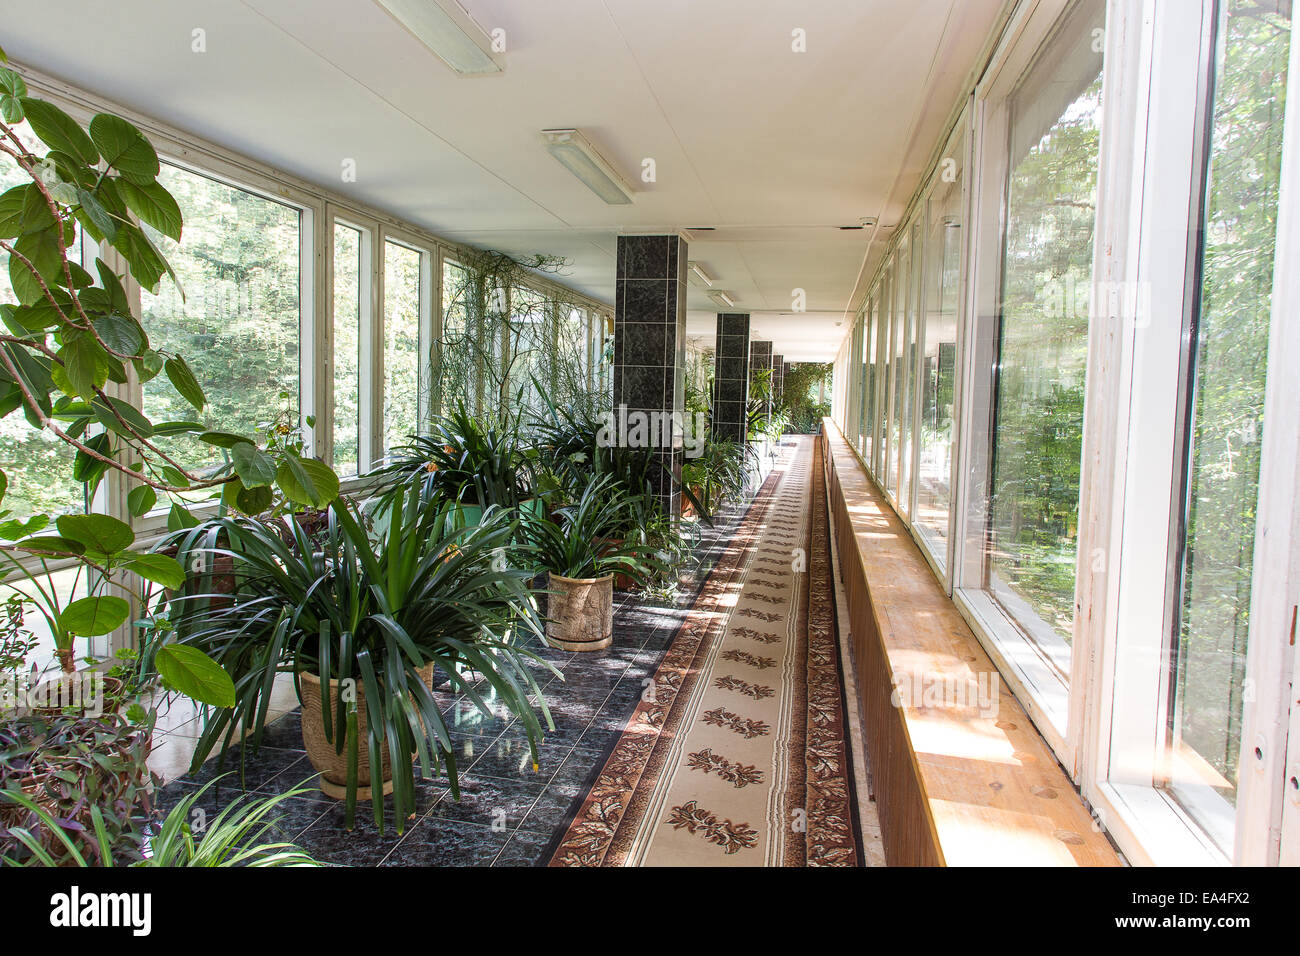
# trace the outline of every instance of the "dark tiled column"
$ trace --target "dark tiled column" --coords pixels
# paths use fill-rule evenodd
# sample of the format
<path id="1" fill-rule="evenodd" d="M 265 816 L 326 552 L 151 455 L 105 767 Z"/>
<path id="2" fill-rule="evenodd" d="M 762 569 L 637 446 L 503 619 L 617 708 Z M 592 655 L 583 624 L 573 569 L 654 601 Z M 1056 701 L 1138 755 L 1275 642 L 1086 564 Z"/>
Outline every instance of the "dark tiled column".
<path id="1" fill-rule="evenodd" d="M 617 243 L 617 268 L 613 386 L 614 413 L 630 416 L 639 412 L 651 417 L 651 421 L 680 423 L 684 397 L 685 314 L 687 243 L 678 236 L 619 236 Z M 682 450 L 682 436 L 679 424 L 669 424 L 665 430 L 655 431 L 651 440 L 663 468 L 654 475 L 655 491 L 662 512 L 674 517 L 681 511 L 678 490 Z"/>
<path id="2" fill-rule="evenodd" d="M 747 436 L 747 416 L 750 318 L 748 313 L 718 313 L 717 320 L 714 390 L 712 409 L 712 431 L 715 438 L 743 443 Z"/>
<path id="3" fill-rule="evenodd" d="M 774 354 L 772 359 L 773 377 L 773 396 L 775 400 L 781 399 L 783 392 L 783 386 L 785 370 L 785 363 L 782 355 L 778 354 Z"/>
<path id="4" fill-rule="evenodd" d="M 773 343 L 769 341 L 750 341 L 750 362 L 749 379 L 752 384 L 759 372 L 765 369 L 771 369 L 773 357 L 772 353 Z M 771 413 L 770 403 L 764 411 L 765 416 Z"/>

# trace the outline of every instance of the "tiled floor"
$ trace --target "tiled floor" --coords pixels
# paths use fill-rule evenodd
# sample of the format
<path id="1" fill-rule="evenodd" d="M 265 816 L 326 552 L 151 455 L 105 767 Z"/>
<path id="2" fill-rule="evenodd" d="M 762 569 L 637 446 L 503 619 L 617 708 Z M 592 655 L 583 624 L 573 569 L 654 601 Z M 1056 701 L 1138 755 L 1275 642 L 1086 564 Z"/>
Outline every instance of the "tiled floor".
<path id="1" fill-rule="evenodd" d="M 417 781 L 417 811 L 399 836 L 388 810 L 384 834 L 374 825 L 370 804 L 359 804 L 354 832 L 345 830 L 343 805 L 316 791 L 315 774 L 302 747 L 299 714 L 287 685 L 276 705 L 286 713 L 269 726 L 260 749 L 246 757 L 242 784 L 248 791 L 272 795 L 303 785 L 314 789 L 281 803 L 280 838 L 294 841 L 322 862 L 349 865 L 539 865 L 554 834 L 563 827 L 576 799 L 586 793 L 694 599 L 697 587 L 684 589 L 673 603 L 657 605 L 627 593 L 616 594 L 615 643 L 608 651 L 576 654 L 543 647 L 534 649 L 563 673 L 563 680 L 538 667 L 555 726 L 539 750 L 539 769 L 534 772 L 526 739 L 517 720 L 503 712 L 490 717 L 444 688 L 437 691 L 446 701 L 444 716 L 453 732 L 460 773 L 461 799 L 453 801 L 443 781 Z M 166 718 L 153 768 L 167 778 L 187 764 L 197 724 L 182 713 Z M 737 508 L 701 536 L 699 583 L 723 550 L 742 513 Z M 161 790 L 158 803 L 165 808 L 218 774 L 214 758 L 196 773 L 175 779 Z M 242 790 L 236 777 L 228 777 L 198 805 L 210 818 Z"/>

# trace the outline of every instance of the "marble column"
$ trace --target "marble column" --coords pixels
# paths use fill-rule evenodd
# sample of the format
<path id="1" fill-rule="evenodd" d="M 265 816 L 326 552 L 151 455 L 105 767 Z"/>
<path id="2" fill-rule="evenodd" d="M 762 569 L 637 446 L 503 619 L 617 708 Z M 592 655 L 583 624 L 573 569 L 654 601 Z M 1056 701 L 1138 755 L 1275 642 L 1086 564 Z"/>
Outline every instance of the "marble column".
<path id="1" fill-rule="evenodd" d="M 613 398 L 615 415 L 626 424 L 619 430 L 620 440 L 632 445 L 647 441 L 661 467 L 652 476 L 653 490 L 661 513 L 674 517 L 680 513 L 680 470 L 683 444 L 681 427 L 685 384 L 685 344 L 687 243 L 678 235 L 634 235 L 618 237 L 614 345 Z M 646 423 L 639 432 L 637 422 Z"/>
<path id="2" fill-rule="evenodd" d="M 747 438 L 747 416 L 750 316 L 746 313 L 718 313 L 717 318 L 714 389 L 712 408 L 712 435 L 719 440 L 728 439 L 742 444 Z"/>

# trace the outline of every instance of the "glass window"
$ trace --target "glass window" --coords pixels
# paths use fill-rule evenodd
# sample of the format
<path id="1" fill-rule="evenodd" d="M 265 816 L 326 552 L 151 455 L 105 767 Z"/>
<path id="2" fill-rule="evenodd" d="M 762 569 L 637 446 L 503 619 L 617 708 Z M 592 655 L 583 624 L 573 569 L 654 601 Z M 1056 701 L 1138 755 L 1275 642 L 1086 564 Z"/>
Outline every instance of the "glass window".
<path id="1" fill-rule="evenodd" d="M 917 221 L 912 225 L 909 246 L 910 253 L 906 262 L 907 302 L 904 317 L 905 322 L 902 359 L 901 424 L 898 500 L 901 512 L 910 516 L 912 503 L 913 437 L 916 405 L 917 336 L 918 332 L 923 249 L 923 222 Z"/>
<path id="2" fill-rule="evenodd" d="M 873 428 L 875 409 L 876 349 L 875 305 L 874 298 L 869 298 L 862 317 L 863 329 L 863 344 L 860 411 L 861 429 L 861 451 L 865 461 L 870 461 L 873 451 Z"/>
<path id="3" fill-rule="evenodd" d="M 1007 613 L 1043 648 L 1064 677 L 1068 673 L 1073 614 L 1080 463 L 1101 108 L 1101 54 L 1093 51 L 1093 27 L 1104 22 L 1104 6 L 1099 1 L 1076 5 L 1009 96 L 1008 148 L 994 408 L 988 544 L 984 584 Z"/>
<path id="4" fill-rule="evenodd" d="M 886 476 L 886 487 L 894 496 L 897 503 L 903 499 L 899 483 L 899 464 L 908 432 L 904 407 L 907 384 L 906 361 L 908 329 L 908 282 L 910 257 L 908 244 L 905 239 L 899 245 L 894 257 L 891 286 L 894 290 L 890 362 L 891 366 L 890 407 L 890 440 Z"/>
<path id="5" fill-rule="evenodd" d="M 384 243 L 384 378 L 384 430 L 386 451 L 404 442 L 419 430 L 421 277 L 423 253 L 390 240 Z"/>
<path id="6" fill-rule="evenodd" d="M 891 279 L 892 267 L 887 267 L 881 277 L 876 323 L 878 331 L 877 354 L 878 377 L 877 419 L 873 426 L 878 439 L 874 469 L 878 481 L 884 478 L 889 454 L 890 388 L 890 359 L 893 337 L 893 308 L 892 303 L 893 285 Z"/>
<path id="7" fill-rule="evenodd" d="M 157 295 L 141 292 L 142 324 L 156 350 L 184 355 L 204 390 L 209 407 L 200 416 L 206 426 L 248 435 L 277 422 L 296 428 L 299 423 L 300 274 L 301 212 L 296 208 L 164 162 L 158 180 L 177 200 L 185 222 L 181 244 L 146 227 L 146 231 L 174 268 L 184 294 L 164 277 Z M 154 422 L 197 419 L 195 410 L 159 377 L 143 387 L 144 410 Z M 225 452 L 189 437 L 158 440 L 158 444 L 199 472 L 223 466 Z"/>
<path id="8" fill-rule="evenodd" d="M 921 355 L 920 430 L 917 437 L 919 448 L 915 524 L 932 543 L 932 554 L 942 567 L 946 563 L 951 486 L 960 267 L 964 138 L 958 138 L 947 153 L 956 166 L 942 167 L 926 204 L 926 233 L 924 263 L 925 292 Z"/>
<path id="9" fill-rule="evenodd" d="M 335 222 L 333 229 L 333 466 L 340 478 L 358 474 L 360 456 L 360 415 L 362 315 L 363 235 L 361 229 Z"/>
<path id="10" fill-rule="evenodd" d="M 86 510 L 83 485 L 73 479 L 71 469 L 75 451 L 66 443 L 48 431 L 31 425 L 20 407 L 0 419 L 0 468 L 9 480 L 2 507 L 10 511 L 13 517 L 24 519 L 36 513 L 58 514 Z M 0 192 L 29 183 L 31 178 L 6 154 L 0 154 Z M 0 249 L 0 303 L 17 305 L 9 278 L 9 255 Z M 44 150 L 25 122 L 15 127 L 15 133 L 26 148 L 44 154 Z M 69 251 L 73 261 L 78 261 L 80 238 L 77 249 Z"/>
<path id="11" fill-rule="evenodd" d="M 1240 755 L 1257 500 L 1284 117 L 1290 38 L 1290 3 L 1227 0 L 1219 5 L 1217 65 L 1205 198 L 1200 299 L 1194 327 L 1194 365 L 1189 400 L 1188 449 L 1185 485 L 1185 518 L 1172 668 L 1172 718 L 1169 722 L 1169 787 L 1230 854 Z"/>
<path id="12" fill-rule="evenodd" d="M 480 369 L 479 352 L 469 320 L 472 291 L 469 272 L 459 264 L 445 259 L 443 265 L 443 311 L 437 382 L 437 394 L 442 412 L 448 412 L 459 402 L 464 402 L 472 411 L 481 408 L 483 383 Z"/>

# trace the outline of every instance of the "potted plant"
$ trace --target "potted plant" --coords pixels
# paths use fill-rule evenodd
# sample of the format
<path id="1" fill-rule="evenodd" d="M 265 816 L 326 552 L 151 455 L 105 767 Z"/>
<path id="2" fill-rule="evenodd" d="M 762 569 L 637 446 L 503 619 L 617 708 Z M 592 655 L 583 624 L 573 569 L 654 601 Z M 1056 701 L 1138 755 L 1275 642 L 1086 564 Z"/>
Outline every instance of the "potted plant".
<path id="1" fill-rule="evenodd" d="M 459 505 L 458 511 L 464 523 L 470 525 L 478 523 L 486 507 L 493 506 L 510 509 L 540 510 L 540 503 L 534 491 L 534 472 L 532 459 L 524 448 L 517 425 L 507 417 L 498 422 L 481 423 L 461 405 L 451 413 L 435 420 L 428 435 L 409 436 L 406 444 L 396 448 L 386 464 L 375 473 L 385 491 L 380 501 L 400 485 L 415 485 L 425 498 L 440 497 Z"/>
<path id="2" fill-rule="evenodd" d="M 593 477 L 575 503 L 556 509 L 550 517 L 530 516 L 523 526 L 526 551 L 547 574 L 548 608 L 545 637 L 552 646 L 569 651 L 595 651 L 609 647 L 613 638 L 613 596 L 615 572 L 623 572 L 636 581 L 643 581 L 658 568 L 658 560 L 643 545 L 631 544 L 611 545 L 602 535 L 608 528 L 621 526 L 634 507 L 633 498 L 606 475 Z"/>
<path id="3" fill-rule="evenodd" d="M 476 527 L 460 525 L 453 505 L 404 486 L 390 498 L 391 518 L 368 531 L 357 505 L 341 499 L 331 505 L 329 523 L 314 549 L 299 529 L 297 546 L 286 545 L 277 530 L 251 518 L 212 518 L 229 541 L 236 582 L 234 601 L 225 606 L 178 597 L 174 613 L 179 641 L 206 650 L 235 676 L 236 706 L 209 714 L 193 758 L 196 767 L 219 746 L 224 757 L 240 727 L 247 728 L 251 748 L 259 744 L 276 673 L 291 673 L 304 708 L 304 741 L 314 764 L 326 775 L 325 791 L 346 800 L 349 827 L 357 800 L 382 787 L 391 793 L 399 831 L 414 810 L 415 761 L 425 779 L 445 770 L 453 796 L 459 798 L 455 750 L 429 683 L 432 665 L 490 716 L 478 679 L 485 680 L 499 704 L 519 717 L 534 753 L 543 728 L 535 708 L 550 728 L 550 717 L 528 663 L 540 660 L 526 645 L 530 634 L 541 636 L 542 622 L 526 584 L 532 573 L 508 567 L 503 559 L 519 528 L 511 512 L 489 505 Z M 383 800 L 371 795 L 376 824 L 383 828 Z"/>

